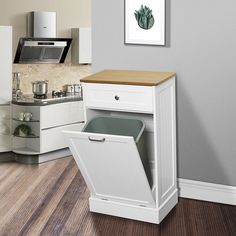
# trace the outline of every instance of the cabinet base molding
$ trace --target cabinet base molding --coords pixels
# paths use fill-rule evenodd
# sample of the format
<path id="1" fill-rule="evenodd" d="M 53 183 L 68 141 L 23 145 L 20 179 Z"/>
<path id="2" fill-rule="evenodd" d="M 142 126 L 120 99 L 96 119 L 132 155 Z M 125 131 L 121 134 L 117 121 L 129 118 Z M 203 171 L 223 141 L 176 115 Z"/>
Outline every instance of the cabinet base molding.
<path id="1" fill-rule="evenodd" d="M 15 160 L 14 157 L 14 153 L 10 152 L 2 152 L 4 153 L 0 153 L 0 162 L 11 162 Z"/>
<path id="2" fill-rule="evenodd" d="M 20 162 L 18 163 L 31 164 L 38 164 L 58 159 L 69 156 L 71 156 L 71 153 L 69 149 L 67 148 L 64 149 L 62 149 L 55 151 L 42 154 L 34 155 L 33 155 L 15 154 L 15 161 Z"/>
<path id="3" fill-rule="evenodd" d="M 177 204 L 178 200 L 178 192 L 176 189 L 169 198 L 163 203 L 159 209 L 155 208 L 137 206 L 113 201 L 102 200 L 91 196 L 89 199 L 90 212 L 94 212 L 99 213 L 121 217 L 150 223 L 159 224 L 175 205 Z"/>
<path id="4" fill-rule="evenodd" d="M 220 203 L 232 205 L 236 205 L 236 188 L 235 186 L 231 186 L 212 183 L 203 182 L 199 181 L 183 179 L 179 178 L 178 180 L 179 184 L 179 195 L 180 197 L 193 199 L 206 201 Z"/>

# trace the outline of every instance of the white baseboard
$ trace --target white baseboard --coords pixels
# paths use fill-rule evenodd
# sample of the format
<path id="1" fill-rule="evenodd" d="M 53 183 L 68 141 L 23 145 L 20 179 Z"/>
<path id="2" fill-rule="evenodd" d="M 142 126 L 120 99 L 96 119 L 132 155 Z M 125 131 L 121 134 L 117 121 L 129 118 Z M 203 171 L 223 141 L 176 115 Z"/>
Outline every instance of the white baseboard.
<path id="1" fill-rule="evenodd" d="M 236 205 L 236 187 L 211 183 L 197 181 L 178 178 L 179 190 L 179 196 L 185 198 L 195 199 L 200 200 L 214 202 L 233 205 Z"/>

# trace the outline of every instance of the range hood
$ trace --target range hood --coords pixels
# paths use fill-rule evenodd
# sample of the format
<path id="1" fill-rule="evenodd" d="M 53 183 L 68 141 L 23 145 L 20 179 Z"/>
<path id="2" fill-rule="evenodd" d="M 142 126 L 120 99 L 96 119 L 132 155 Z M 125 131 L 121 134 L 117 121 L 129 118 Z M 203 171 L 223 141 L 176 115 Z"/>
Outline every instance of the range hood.
<path id="1" fill-rule="evenodd" d="M 20 63 L 24 64 L 31 63 L 64 63 L 65 59 L 71 43 L 72 39 L 66 38 L 34 38 L 30 37 L 32 38 L 20 38 L 19 41 L 14 61 L 14 63 Z"/>
<path id="2" fill-rule="evenodd" d="M 18 45 L 14 61 L 14 63 L 30 64 L 33 63 L 64 63 L 67 54 L 72 40 L 71 38 L 56 38 L 56 12 L 31 12 L 28 16 L 28 35 L 31 37 L 24 37 L 19 39 Z"/>

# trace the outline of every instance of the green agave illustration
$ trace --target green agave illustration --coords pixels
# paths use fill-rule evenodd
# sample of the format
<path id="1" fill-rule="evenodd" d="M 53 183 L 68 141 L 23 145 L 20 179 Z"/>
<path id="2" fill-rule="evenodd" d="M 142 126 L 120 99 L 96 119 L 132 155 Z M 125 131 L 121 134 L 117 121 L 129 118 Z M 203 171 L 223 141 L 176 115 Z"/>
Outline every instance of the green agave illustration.
<path id="1" fill-rule="evenodd" d="M 135 12 L 134 14 L 136 19 L 139 26 L 140 27 L 143 29 L 147 30 L 151 28 L 154 24 L 154 18 L 152 14 L 152 10 L 149 7 L 141 5 L 141 6 L 140 10 L 135 10 Z"/>

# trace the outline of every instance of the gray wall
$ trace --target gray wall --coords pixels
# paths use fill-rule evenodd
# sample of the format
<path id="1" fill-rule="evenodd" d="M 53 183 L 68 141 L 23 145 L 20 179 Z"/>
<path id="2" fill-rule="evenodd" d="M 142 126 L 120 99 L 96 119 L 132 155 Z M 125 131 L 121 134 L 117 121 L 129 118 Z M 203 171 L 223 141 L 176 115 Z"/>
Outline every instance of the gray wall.
<path id="1" fill-rule="evenodd" d="M 124 1 L 99 0 L 99 1 L 92 0 L 93 59 L 93 72 L 107 68 L 118 69 L 130 69 L 164 71 L 177 71 L 177 79 L 178 161 L 178 175 L 182 178 L 236 186 L 236 77 L 236 16 L 235 12 L 236 6 L 236 0 L 220 1 L 222 0 L 207 1 L 203 0 L 195 1 L 182 0 L 174 1 L 166 0 L 167 6 L 167 47 L 124 45 Z"/>

